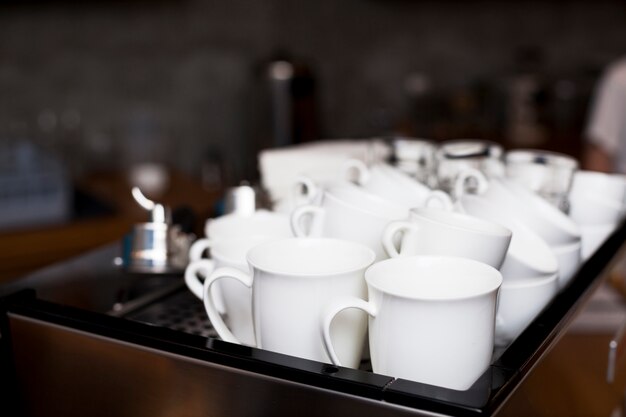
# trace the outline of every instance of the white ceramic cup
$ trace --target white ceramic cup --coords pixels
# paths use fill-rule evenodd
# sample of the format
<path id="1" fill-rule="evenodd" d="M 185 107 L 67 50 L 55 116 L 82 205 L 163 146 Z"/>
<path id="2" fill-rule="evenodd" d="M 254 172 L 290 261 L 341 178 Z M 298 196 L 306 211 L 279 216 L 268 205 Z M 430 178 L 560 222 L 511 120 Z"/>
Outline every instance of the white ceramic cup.
<path id="1" fill-rule="evenodd" d="M 437 152 L 437 175 L 440 188 L 452 194 L 454 198 L 459 197 L 456 195 L 456 189 L 461 173 L 471 170 L 479 171 L 486 178 L 490 180 L 504 175 L 504 165 L 502 161 L 503 150 L 500 145 L 489 141 L 473 139 L 459 139 L 457 140 L 452 140 L 441 143 Z M 468 186 L 465 191 L 471 193 L 481 192 L 476 187 L 481 185 L 472 181 L 468 183 L 463 181 L 464 185 Z"/>
<path id="2" fill-rule="evenodd" d="M 250 270 L 246 261 L 246 254 L 252 248 L 264 242 L 279 239 L 273 236 L 241 236 L 239 237 L 218 239 L 214 240 L 204 239 L 195 244 L 196 259 L 189 264 L 185 271 L 185 283 L 192 293 L 202 300 L 203 294 L 203 285 L 202 278 L 208 276 L 217 268 L 230 267 L 245 271 Z M 217 295 L 213 294 L 219 312 L 226 315 L 225 319 L 234 334 L 243 344 L 252 346 L 256 345 L 252 323 L 251 298 L 252 294 L 250 289 L 231 280 L 224 280 L 215 284 L 220 287 Z M 202 259 L 196 255 L 206 249 L 210 249 L 211 255 L 210 259 Z"/>
<path id="3" fill-rule="evenodd" d="M 604 199 L 616 202 L 622 205 L 626 199 L 626 182 L 624 176 L 620 174 L 611 174 L 593 171 L 582 170 L 575 172 L 570 193 L 583 193 L 591 191 Z"/>
<path id="4" fill-rule="evenodd" d="M 574 221 L 554 206 L 525 187 L 507 179 L 496 178 L 490 181 L 488 189 L 481 196 L 490 201 L 500 209 L 509 212 L 537 234 L 550 246 L 556 246 L 580 242 L 580 229 Z"/>
<path id="5" fill-rule="evenodd" d="M 622 219 L 624 212 L 624 208 L 619 200 L 608 199 L 604 194 L 599 194 L 595 188 L 585 189 L 578 187 L 570 193 L 570 210 L 569 215 L 581 227 L 585 225 L 601 225 L 618 223 Z"/>
<path id="6" fill-rule="evenodd" d="M 404 205 L 409 208 L 414 207 L 419 207 L 427 205 L 431 207 L 439 207 L 447 209 L 453 205 L 450 196 L 446 193 L 440 190 L 432 190 L 426 185 L 415 180 L 396 168 L 386 164 L 379 164 L 369 167 L 361 161 L 352 159 L 346 162 L 345 167 L 346 174 L 344 176 L 347 180 L 350 172 L 356 172 L 356 183 L 371 193 L 398 204 Z"/>
<path id="7" fill-rule="evenodd" d="M 330 237 L 348 240 L 364 244 L 374 250 L 377 261 L 387 257 L 382 246 L 380 238 L 386 225 L 391 221 L 407 217 L 409 211 L 406 207 L 392 203 L 369 193 L 352 184 L 330 186 L 324 193 L 321 206 L 304 206 L 296 208 L 292 214 L 291 222 L 294 235 L 300 237 L 310 236 L 315 237 Z M 303 225 L 304 219 L 313 217 L 308 232 Z"/>
<path id="8" fill-rule="evenodd" d="M 548 275 L 512 280 L 504 280 L 499 293 L 495 333 L 495 344 L 499 346 L 505 346 L 515 339 L 545 307 L 553 298 L 559 290 L 558 273 Z"/>
<path id="9" fill-rule="evenodd" d="M 493 348 L 497 292 L 502 282 L 502 277 L 496 269 L 480 262 L 463 258 L 427 256 L 387 259 L 368 268 L 365 277 L 368 286 L 369 302 L 355 297 L 335 298 L 325 310 L 322 329 L 325 347 L 334 364 L 342 366 L 343 362 L 335 353 L 336 340 L 329 328 L 336 314 L 347 309 L 361 309 L 369 314 L 369 345 L 373 371 L 377 373 L 457 390 L 467 390 L 488 367 L 491 361 Z"/>
<path id="10" fill-rule="evenodd" d="M 473 195 L 463 195 L 456 203 L 457 209 L 461 212 L 500 224 L 512 231 L 512 238 L 504 261 L 500 269 L 505 281 L 514 279 L 538 276 L 552 275 L 558 273 L 558 262 L 551 249 L 546 242 L 508 211 L 502 210 L 486 199 Z"/>
<path id="11" fill-rule="evenodd" d="M 289 355 L 325 362 L 330 361 L 324 349 L 320 329 L 321 312 L 330 297 L 339 296 L 365 297 L 366 288 L 363 276 L 365 269 L 373 263 L 375 256 L 370 249 L 357 243 L 335 239 L 313 238 L 291 238 L 263 243 L 250 250 L 247 257 L 251 272 L 244 272 L 235 268 L 218 268 L 206 279 L 204 285 L 204 302 L 210 321 L 221 338 L 229 342 L 240 343 L 223 321 L 214 304 L 211 295 L 213 282 L 225 278 L 233 278 L 252 290 L 253 318 L 257 347 Z M 333 325 L 332 333 L 338 346 L 339 355 L 346 365 L 355 368 L 360 362 L 366 328 L 366 317 L 359 312 L 353 311 L 339 317 Z"/>
<path id="12" fill-rule="evenodd" d="M 535 149 L 517 149 L 507 152 L 505 157 L 507 177 L 539 195 L 564 213 L 569 213 L 569 195 L 574 174 L 578 168 L 578 164 L 575 159 L 567 155 L 555 152 Z"/>
<path id="13" fill-rule="evenodd" d="M 573 243 L 563 245 L 553 246 L 551 248 L 558 261 L 559 267 L 559 287 L 564 288 L 571 280 L 577 271 L 582 261 L 582 244 L 580 240 Z"/>
<path id="14" fill-rule="evenodd" d="M 581 236 L 582 234 L 581 243 L 581 255 L 582 261 L 586 261 L 606 240 L 617 227 L 617 224 L 601 224 L 599 225 L 581 225 Z"/>
<path id="15" fill-rule="evenodd" d="M 246 216 L 230 214 L 207 220 L 205 227 L 205 235 L 209 238 L 216 238 L 257 235 L 288 237 L 292 236 L 289 220 L 289 216 L 264 210 L 257 210 L 251 215 Z"/>
<path id="16" fill-rule="evenodd" d="M 512 234 L 510 230 L 499 224 L 468 215 L 429 208 L 414 208 L 410 212 L 408 221 L 399 221 L 391 222 L 385 229 L 382 239 L 383 246 L 389 256 L 393 257 L 419 255 L 439 255 L 456 256 L 478 260 L 498 269 L 504 260 L 510 243 Z M 399 250 L 395 247 L 396 235 L 402 233 Z"/>

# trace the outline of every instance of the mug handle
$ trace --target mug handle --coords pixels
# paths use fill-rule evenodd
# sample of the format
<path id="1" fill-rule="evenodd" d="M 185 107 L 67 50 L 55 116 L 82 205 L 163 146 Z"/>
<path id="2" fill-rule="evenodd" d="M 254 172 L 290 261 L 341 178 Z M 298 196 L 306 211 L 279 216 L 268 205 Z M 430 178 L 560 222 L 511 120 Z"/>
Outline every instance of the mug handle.
<path id="1" fill-rule="evenodd" d="M 300 197 L 304 197 L 304 204 L 312 204 L 320 192 L 319 188 L 316 184 L 314 180 L 305 175 L 298 175 L 295 180 L 292 191 L 294 196 L 294 201 L 297 202 Z M 304 189 L 303 193 L 299 192 Z"/>
<path id="2" fill-rule="evenodd" d="M 365 184 L 369 181 L 370 175 L 370 171 L 366 164 L 362 161 L 358 159 L 348 159 L 343 163 L 342 167 L 340 180 L 345 181 L 349 181 L 350 175 L 349 175 L 352 171 L 356 171 L 357 176 L 356 179 L 356 183 L 361 186 Z"/>
<path id="3" fill-rule="evenodd" d="M 431 208 L 440 208 L 446 211 L 453 211 L 453 204 L 450 196 L 446 192 L 439 190 L 432 190 L 429 194 L 424 203 L 424 207 Z M 431 204 L 434 202 L 434 205 Z"/>
<path id="4" fill-rule="evenodd" d="M 189 258 L 190 262 L 198 261 L 198 260 L 202 259 L 202 256 L 205 250 L 210 249 L 212 245 L 212 241 L 207 238 L 202 238 L 195 241 L 191 246 L 189 250 Z"/>
<path id="5" fill-rule="evenodd" d="M 311 230 L 312 229 L 315 217 L 324 214 L 324 209 L 318 206 L 310 205 L 304 205 L 299 207 L 295 208 L 291 215 L 290 219 L 291 227 L 293 233 L 295 237 L 306 237 L 311 234 L 312 230 L 305 231 L 302 225 L 302 221 L 305 216 L 312 216 L 311 226 Z"/>
<path id="6" fill-rule="evenodd" d="M 203 293 L 203 284 L 199 278 L 199 272 L 203 272 L 203 276 L 208 276 L 215 268 L 215 264 L 213 260 L 204 258 L 206 259 L 199 259 L 189 263 L 185 270 L 184 280 L 189 289 L 197 298 L 202 299 Z"/>
<path id="7" fill-rule="evenodd" d="M 217 308 L 214 301 L 214 294 L 212 291 L 213 283 L 218 280 L 224 278 L 233 278 L 239 281 L 248 288 L 251 288 L 253 280 L 252 275 L 232 267 L 221 267 L 216 270 L 205 280 L 203 290 L 203 300 L 206 312 L 211 323 L 221 339 L 227 342 L 241 344 L 241 343 L 234 335 L 226 325 Z"/>
<path id="8" fill-rule="evenodd" d="M 474 168 L 467 168 L 459 173 L 455 181 L 454 188 L 454 194 L 457 199 L 466 193 L 466 189 L 465 185 L 468 179 L 473 178 L 477 182 L 478 188 L 478 195 L 482 194 L 487 191 L 488 185 L 488 181 L 484 174 L 480 171 Z"/>
<path id="9" fill-rule="evenodd" d="M 356 297 L 349 297 L 342 297 L 332 300 L 324 309 L 322 316 L 322 331 L 324 348 L 333 365 L 342 366 L 333 346 L 330 333 L 330 327 L 333 320 L 337 314 L 346 309 L 350 308 L 354 308 L 362 310 L 371 316 L 376 318 L 377 310 L 373 304 L 369 302 Z"/>
<path id="10" fill-rule="evenodd" d="M 390 258 L 399 257 L 400 255 L 399 251 L 394 244 L 394 240 L 397 234 L 401 232 L 403 233 L 409 230 L 418 230 L 418 227 L 416 225 L 406 221 L 393 221 L 387 225 L 384 231 L 382 239 L 382 244 L 385 251 Z"/>

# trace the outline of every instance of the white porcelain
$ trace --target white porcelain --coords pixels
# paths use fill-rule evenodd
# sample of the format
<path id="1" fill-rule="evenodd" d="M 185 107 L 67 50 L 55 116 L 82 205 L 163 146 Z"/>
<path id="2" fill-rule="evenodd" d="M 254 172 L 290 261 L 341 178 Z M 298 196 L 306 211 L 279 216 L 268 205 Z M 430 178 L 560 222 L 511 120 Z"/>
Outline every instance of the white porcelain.
<path id="1" fill-rule="evenodd" d="M 441 189 L 450 193 L 456 198 L 455 191 L 456 184 L 459 184 L 459 177 L 462 172 L 469 170 L 475 170 L 481 172 L 485 178 L 490 179 L 504 176 L 504 165 L 502 161 L 503 150 L 501 146 L 493 142 L 476 139 L 459 139 L 446 141 L 441 143 L 437 152 L 437 174 L 439 185 Z M 467 191 L 471 193 L 476 192 L 470 187 Z"/>
<path id="2" fill-rule="evenodd" d="M 395 203 L 403 205 L 409 208 L 427 205 L 434 207 L 449 208 L 452 204 L 450 196 L 443 191 L 430 189 L 427 185 L 421 183 L 410 177 L 401 171 L 387 164 L 378 164 L 368 168 L 362 161 L 354 160 L 346 161 L 344 179 L 349 179 L 350 173 L 356 172 L 356 183 L 371 193 Z"/>
<path id="3" fill-rule="evenodd" d="M 370 267 L 365 273 L 368 289 L 369 301 L 353 297 L 335 298 L 325 310 L 322 329 L 325 347 L 334 364 L 341 366 L 344 362 L 334 352 L 337 345 L 335 335 L 329 332 L 329 325 L 337 313 L 346 310 L 361 309 L 369 314 L 369 345 L 373 372 L 457 390 L 467 390 L 488 367 L 491 361 L 493 348 L 497 292 L 502 282 L 502 277 L 496 269 L 477 261 L 463 258 L 428 256 L 415 256 L 385 260 Z"/>
<path id="4" fill-rule="evenodd" d="M 553 246 L 551 248 L 557 259 L 559 264 L 559 287 L 564 288 L 571 280 L 577 271 L 582 261 L 582 251 L 581 253 L 582 245 L 580 239 L 579 241 L 565 245 Z"/>
<path id="5" fill-rule="evenodd" d="M 310 236 L 315 237 L 330 237 L 348 240 L 364 244 L 374 251 L 378 260 L 387 258 L 380 240 L 384 229 L 390 221 L 408 217 L 408 209 L 403 206 L 394 204 L 369 193 L 352 184 L 334 185 L 325 191 L 322 201 L 321 206 L 302 206 L 293 211 L 291 221 L 294 235 L 300 237 Z M 304 219 L 313 217 L 308 231 L 303 225 Z"/>
<path id="6" fill-rule="evenodd" d="M 565 154 L 537 149 L 516 149 L 508 152 L 505 157 L 507 177 L 537 194 L 566 214 L 569 210 L 569 195 L 574 174 L 578 168 L 578 164 L 575 159 Z"/>
<path id="7" fill-rule="evenodd" d="M 570 217 L 578 224 L 582 227 L 584 225 L 600 225 L 616 223 L 622 219 L 624 212 L 624 208 L 619 200 L 608 199 L 604 194 L 598 193 L 596 189 L 592 188 L 587 189 L 577 188 L 570 194 Z"/>
<path id="8" fill-rule="evenodd" d="M 296 177 L 293 183 L 288 187 L 289 191 L 284 192 L 284 197 L 278 199 L 274 201 L 272 211 L 279 213 L 284 214 L 289 216 L 295 208 L 305 205 L 320 205 L 323 194 L 323 185 L 314 180 L 310 175 L 303 174 Z"/>
<path id="9" fill-rule="evenodd" d="M 499 346 L 505 346 L 518 337 L 520 334 L 556 295 L 559 289 L 558 274 L 554 274 L 511 280 L 504 280 L 500 288 L 497 309 L 495 335 L 495 344 Z"/>
<path id="10" fill-rule="evenodd" d="M 442 255 L 463 257 L 477 260 L 488 264 L 497 269 L 502 265 L 508 249 L 512 234 L 510 230 L 499 224 L 468 215 L 429 208 L 414 208 L 410 212 L 408 221 L 399 221 L 391 222 L 385 229 L 382 239 L 382 244 L 389 257 L 403 257 L 417 255 Z M 402 233 L 399 250 L 395 245 L 396 235 Z"/>
<path id="11" fill-rule="evenodd" d="M 290 225 L 289 216 L 264 210 L 258 210 L 249 216 L 230 214 L 207 220 L 205 227 L 205 235 L 210 238 L 217 238 L 243 236 L 260 235 L 283 237 L 289 237 L 293 236 Z"/>
<path id="12" fill-rule="evenodd" d="M 499 210 L 508 211 L 538 235 L 550 246 L 555 246 L 573 243 L 580 241 L 580 229 L 574 221 L 554 206 L 530 190 L 508 179 L 494 179 L 490 181 L 488 189 L 482 196 L 497 206 Z"/>
<path id="13" fill-rule="evenodd" d="M 240 237 L 216 239 L 201 239 L 192 245 L 192 260 L 185 270 L 185 282 L 190 291 L 201 300 L 203 296 L 203 278 L 209 275 L 217 268 L 230 267 L 245 271 L 250 270 L 246 261 L 247 252 L 252 248 L 264 242 L 279 239 L 273 236 L 240 236 Z M 224 280 L 215 284 L 216 288 L 213 293 L 220 314 L 225 314 L 225 319 L 234 334 L 244 345 L 255 346 L 254 330 L 252 324 L 251 299 L 251 290 L 231 280 Z M 210 259 L 202 259 L 200 255 L 205 249 L 210 249 Z"/>
<path id="14" fill-rule="evenodd" d="M 322 310 L 330 298 L 347 296 L 364 297 L 367 292 L 363 276 L 365 269 L 373 263 L 375 256 L 370 249 L 357 243 L 335 239 L 303 238 L 289 238 L 260 244 L 249 251 L 247 257 L 251 272 L 244 272 L 235 268 L 218 268 L 205 281 L 203 290 L 205 307 L 210 320 L 220 337 L 226 341 L 236 343 L 240 341 L 225 324 L 215 307 L 211 294 L 213 282 L 225 278 L 233 278 L 252 290 L 253 320 L 257 347 L 289 355 L 325 362 L 330 362 L 324 349 L 320 330 Z M 366 317 L 358 311 L 350 311 L 338 317 L 333 323 L 332 333 L 338 346 L 339 356 L 347 366 L 355 368 L 359 366 L 366 329 Z"/>
<path id="15" fill-rule="evenodd" d="M 594 171 L 583 170 L 575 172 L 571 189 L 571 193 L 579 193 L 592 192 L 604 199 L 616 202 L 621 205 L 626 201 L 626 182 L 624 176 L 620 174 L 611 174 Z"/>
<path id="16" fill-rule="evenodd" d="M 606 240 L 618 226 L 617 224 L 602 224 L 598 225 L 581 225 L 581 233 L 582 237 L 581 240 L 582 244 L 581 249 L 581 255 L 582 261 L 586 261 Z"/>
<path id="17" fill-rule="evenodd" d="M 508 211 L 500 209 L 489 201 L 481 197 L 472 195 L 464 195 L 457 201 L 456 206 L 460 212 L 500 224 L 512 231 L 512 238 L 504 261 L 500 269 L 505 281 L 525 277 L 551 275 L 558 273 L 558 262 L 551 249 L 546 242 Z"/>
<path id="18" fill-rule="evenodd" d="M 435 174 L 436 162 L 435 156 L 437 148 L 436 143 L 431 140 L 426 139 L 400 136 L 393 139 L 392 146 L 394 155 L 398 169 L 421 183 L 429 185 L 431 188 L 436 185 L 436 178 Z"/>
<path id="19" fill-rule="evenodd" d="M 374 163 L 385 159 L 391 153 L 388 145 L 377 139 L 359 140 L 332 140 L 318 141 L 285 147 L 262 150 L 258 156 L 258 162 L 262 185 L 269 193 L 273 202 L 281 200 L 291 192 L 290 188 L 296 177 L 304 173 L 317 181 L 330 181 L 337 178 L 346 159 L 354 158 Z"/>
<path id="20" fill-rule="evenodd" d="M 489 182 L 486 176 L 480 171 L 474 168 L 468 168 L 470 167 L 457 171 L 451 194 L 456 201 L 462 196 L 468 194 L 483 194 L 488 188 Z"/>

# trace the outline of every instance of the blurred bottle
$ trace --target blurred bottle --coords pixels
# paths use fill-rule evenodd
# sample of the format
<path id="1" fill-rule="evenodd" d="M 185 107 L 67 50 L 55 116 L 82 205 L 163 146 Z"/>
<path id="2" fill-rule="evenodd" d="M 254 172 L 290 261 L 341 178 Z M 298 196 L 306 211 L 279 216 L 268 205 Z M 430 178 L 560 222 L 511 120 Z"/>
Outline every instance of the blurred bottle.
<path id="1" fill-rule="evenodd" d="M 317 85 L 313 71 L 308 64 L 283 52 L 277 52 L 269 59 L 262 61 L 256 68 L 250 91 L 250 106 L 248 115 L 250 130 L 248 134 L 250 146 L 245 157 L 255 166 L 257 153 L 263 149 L 290 145 L 319 139 L 319 128 L 316 93 Z"/>

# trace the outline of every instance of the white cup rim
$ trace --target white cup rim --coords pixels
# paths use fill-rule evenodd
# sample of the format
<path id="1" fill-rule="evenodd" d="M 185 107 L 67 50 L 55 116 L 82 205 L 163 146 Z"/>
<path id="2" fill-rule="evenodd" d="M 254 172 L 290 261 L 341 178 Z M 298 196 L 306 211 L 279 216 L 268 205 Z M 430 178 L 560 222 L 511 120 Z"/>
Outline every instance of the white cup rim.
<path id="1" fill-rule="evenodd" d="M 512 279 L 510 280 L 504 279 L 500 290 L 513 289 L 517 289 L 537 287 L 548 285 L 554 281 L 557 281 L 559 276 L 558 272 L 554 273 L 537 276 L 518 278 Z"/>
<path id="2" fill-rule="evenodd" d="M 457 301 L 478 298 L 498 290 L 502 283 L 502 277 L 499 271 L 488 264 L 467 258 L 448 256 L 414 255 L 414 256 L 392 258 L 378 262 L 368 268 L 365 272 L 365 279 L 368 285 L 383 293 L 399 298 L 417 301 L 435 302 L 440 301 Z M 393 288 L 394 280 L 402 280 L 416 284 L 418 279 L 430 279 L 434 282 L 444 284 L 443 280 L 448 277 L 424 278 L 424 274 L 417 274 L 413 272 L 402 272 L 401 274 L 381 273 L 380 270 L 390 269 L 397 265 L 401 267 L 420 267 L 427 268 L 433 265 L 437 267 L 455 265 L 462 267 L 464 273 L 480 270 L 480 279 L 484 282 L 478 283 L 476 279 L 458 279 L 459 283 L 481 286 L 461 294 L 460 289 L 448 286 L 448 288 L 458 292 L 454 294 L 428 294 L 424 291 L 418 294 Z"/>
<path id="3" fill-rule="evenodd" d="M 273 240 L 262 243 L 249 250 L 246 257 L 247 261 L 252 268 L 269 274 L 305 278 L 311 278 L 353 273 L 368 268 L 374 261 L 376 256 L 373 250 L 366 246 L 358 243 L 342 239 L 328 238 L 297 237 Z M 290 254 L 286 253 L 289 248 L 298 247 L 298 250 L 307 251 L 314 250 L 317 245 L 316 255 L 320 253 L 320 245 L 334 246 L 333 254 L 338 255 L 338 251 L 344 248 L 353 252 L 351 256 L 344 257 L 350 262 L 338 267 L 317 271 L 310 268 L 295 269 L 283 267 L 285 265 L 275 266 L 284 259 L 290 259 Z M 270 257 L 272 253 L 281 257 L 281 261 L 275 263 Z M 319 266 L 319 261 L 315 264 Z"/>
<path id="4" fill-rule="evenodd" d="M 563 254 L 567 253 L 574 252 L 581 249 L 582 245 L 582 244 L 581 240 L 577 240 L 576 242 L 552 246 L 551 247 L 551 248 L 555 253 L 560 255 Z"/>
<path id="5" fill-rule="evenodd" d="M 533 217 L 538 217 L 549 223 L 549 226 L 558 233 L 565 235 L 569 238 L 576 240 L 580 238 L 580 232 L 579 228 L 575 222 L 565 214 L 538 195 L 513 181 L 500 179 L 500 186 L 502 187 L 516 199 L 528 203 L 531 207 Z M 491 183 L 496 185 L 496 179 Z M 523 207 L 519 210 L 525 210 Z"/>
<path id="6" fill-rule="evenodd" d="M 515 149 L 506 153 L 505 158 L 505 163 L 526 163 L 531 164 L 551 166 L 560 168 L 573 170 L 577 169 L 578 165 L 577 161 L 572 157 L 568 155 L 551 151 L 536 149 Z"/>
<path id="7" fill-rule="evenodd" d="M 349 189 L 353 186 L 341 185 L 331 187 L 324 192 L 324 199 L 329 198 L 342 205 L 369 215 L 382 219 L 389 220 L 390 218 L 394 218 L 401 212 L 408 211 L 402 206 L 391 202 L 376 195 L 363 190 L 356 186 L 349 191 L 360 193 L 364 199 L 369 200 L 379 208 L 379 210 L 374 211 L 371 206 L 362 207 L 338 197 L 335 193 L 335 190 L 341 188 Z M 394 212 L 395 214 L 391 215 L 382 213 L 384 210 L 388 213 Z"/>
<path id="8" fill-rule="evenodd" d="M 410 217 L 416 216 L 420 219 L 439 225 L 441 224 L 459 231 L 478 233 L 491 236 L 504 238 L 512 236 L 512 232 L 507 228 L 496 222 L 486 220 L 467 214 L 453 212 L 427 207 L 422 207 L 418 208 L 414 208 L 410 210 Z"/>
<path id="9" fill-rule="evenodd" d="M 241 236 L 236 236 L 223 238 L 211 239 L 212 243 L 210 250 L 211 250 L 211 259 L 223 261 L 233 264 L 237 264 L 247 266 L 246 259 L 247 252 L 253 247 L 259 244 L 269 241 L 282 239 L 277 236 L 264 235 L 256 234 L 257 235 Z M 237 258 L 231 255 L 233 253 L 227 253 L 223 250 L 224 246 L 237 247 L 241 246 L 243 244 L 251 244 L 252 246 L 246 252 L 242 258 Z"/>
<path id="10" fill-rule="evenodd" d="M 283 223 L 288 229 L 289 223 L 289 217 L 282 214 L 277 213 L 262 209 L 260 209 L 249 215 L 244 215 L 231 213 L 226 215 L 208 219 L 205 224 L 205 233 L 208 238 L 221 238 L 220 233 L 215 233 L 216 228 L 227 227 L 222 225 L 227 223 L 236 224 L 241 224 L 238 222 L 250 223 L 254 222 L 265 223 L 269 221 Z M 214 232 L 211 234 L 211 229 Z"/>

